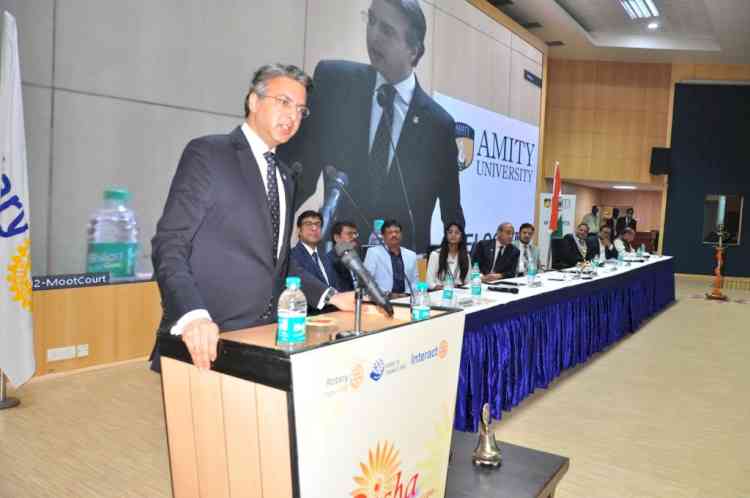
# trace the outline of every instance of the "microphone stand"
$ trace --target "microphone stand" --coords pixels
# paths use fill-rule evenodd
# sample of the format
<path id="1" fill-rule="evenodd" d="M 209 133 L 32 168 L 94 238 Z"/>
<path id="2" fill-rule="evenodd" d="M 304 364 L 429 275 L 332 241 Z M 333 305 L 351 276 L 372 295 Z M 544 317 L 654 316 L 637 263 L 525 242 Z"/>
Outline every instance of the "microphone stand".
<path id="1" fill-rule="evenodd" d="M 356 336 L 360 336 L 362 333 L 361 317 L 362 315 L 362 306 L 364 293 L 364 289 L 358 284 L 355 290 L 355 317 L 353 335 Z"/>

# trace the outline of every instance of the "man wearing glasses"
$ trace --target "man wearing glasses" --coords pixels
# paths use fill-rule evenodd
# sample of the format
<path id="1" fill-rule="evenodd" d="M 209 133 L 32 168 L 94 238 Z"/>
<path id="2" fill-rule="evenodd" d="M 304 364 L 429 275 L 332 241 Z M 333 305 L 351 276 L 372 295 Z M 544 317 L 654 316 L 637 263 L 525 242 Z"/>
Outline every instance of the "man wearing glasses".
<path id="1" fill-rule="evenodd" d="M 366 221 L 348 199 L 343 199 L 336 213 L 337 219 L 348 218 L 357 220 L 359 232 L 367 237 L 371 232 L 373 218 L 396 218 L 408 224 L 404 231 L 404 245 L 423 253 L 429 246 L 431 217 L 438 199 L 443 222 L 464 221 L 460 200 L 457 163 L 458 152 L 455 140 L 455 124 L 451 116 L 422 90 L 414 71 L 425 51 L 426 21 L 418 0 L 372 0 L 370 7 L 363 15 L 366 25 L 367 48 L 370 64 L 342 61 L 320 61 L 315 70 L 314 79 L 316 90 L 310 101 L 312 115 L 292 142 L 281 150 L 286 157 L 303 162 L 306 169 L 302 190 L 303 198 L 313 193 L 320 169 L 330 164 L 348 175 L 350 193 L 365 215 Z M 407 198 L 413 212 L 414 233 L 412 229 Z"/>
<path id="2" fill-rule="evenodd" d="M 323 309 L 336 291 L 336 274 L 331 262 L 322 254 L 318 252 L 318 246 L 321 240 L 321 232 L 323 221 L 322 215 L 316 211 L 309 210 L 300 214 L 297 219 L 298 236 L 299 240 L 296 246 L 291 250 L 291 258 L 299 267 L 303 268 L 327 289 L 327 293 L 322 294 L 318 302 L 308 302 L 309 309 L 313 312 Z"/>
<path id="3" fill-rule="evenodd" d="M 186 147 L 179 162 L 156 234 L 152 240 L 152 258 L 164 309 L 159 330 L 182 336 L 196 366 L 207 370 L 216 357 L 219 331 L 228 331 L 274 322 L 277 304 L 288 271 L 302 277 L 302 288 L 309 302 L 318 303 L 321 299 L 343 309 L 353 309 L 353 293 L 330 294 L 328 288 L 288 258 L 294 205 L 295 180 L 293 172 L 275 156 L 276 147 L 288 141 L 297 131 L 303 118 L 310 114 L 306 104 L 310 78 L 297 67 L 274 64 L 261 67 L 254 75 L 244 103 L 246 121 L 227 135 L 214 135 L 194 139 Z M 152 354 L 152 369 L 160 371 L 158 342 Z"/>

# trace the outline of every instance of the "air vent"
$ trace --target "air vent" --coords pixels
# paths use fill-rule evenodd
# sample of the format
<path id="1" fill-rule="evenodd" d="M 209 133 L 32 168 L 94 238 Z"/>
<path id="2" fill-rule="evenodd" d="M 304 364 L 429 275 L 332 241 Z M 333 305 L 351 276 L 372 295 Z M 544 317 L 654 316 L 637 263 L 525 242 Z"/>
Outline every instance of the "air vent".
<path id="1" fill-rule="evenodd" d="M 542 28 L 542 24 L 538 22 L 534 21 L 530 22 L 524 23 L 522 25 L 526 30 L 537 29 Z"/>
<path id="2" fill-rule="evenodd" d="M 555 41 L 546 41 L 545 43 L 550 47 L 557 47 L 566 45 L 564 43 L 564 42 L 557 40 L 553 40 Z"/>
<path id="3" fill-rule="evenodd" d="M 511 5 L 514 3 L 513 0 L 489 0 L 489 3 L 497 7 L 502 7 Z"/>

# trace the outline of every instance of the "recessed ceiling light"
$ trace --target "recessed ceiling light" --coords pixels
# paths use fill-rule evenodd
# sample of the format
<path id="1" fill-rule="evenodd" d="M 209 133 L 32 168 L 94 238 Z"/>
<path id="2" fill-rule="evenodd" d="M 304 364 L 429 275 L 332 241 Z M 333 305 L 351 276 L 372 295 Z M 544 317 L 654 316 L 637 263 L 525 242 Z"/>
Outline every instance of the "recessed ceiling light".
<path id="1" fill-rule="evenodd" d="M 652 0 L 618 0 L 630 18 L 633 19 L 657 17 L 659 16 L 659 12 Z"/>
<path id="2" fill-rule="evenodd" d="M 650 22 L 647 26 L 649 30 L 654 30 L 658 29 L 659 25 L 657 22 Z"/>
<path id="3" fill-rule="evenodd" d="M 630 185 L 613 185 L 612 187 L 613 189 L 624 190 L 636 190 L 637 188 L 636 186 Z"/>

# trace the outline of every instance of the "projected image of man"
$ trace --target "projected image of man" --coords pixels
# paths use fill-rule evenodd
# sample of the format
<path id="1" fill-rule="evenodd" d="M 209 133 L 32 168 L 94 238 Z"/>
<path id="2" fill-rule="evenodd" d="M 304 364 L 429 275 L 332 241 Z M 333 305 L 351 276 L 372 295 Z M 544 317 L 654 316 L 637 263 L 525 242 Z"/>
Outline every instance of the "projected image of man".
<path id="1" fill-rule="evenodd" d="M 315 92 L 310 100 L 311 118 L 302 128 L 299 135 L 282 151 L 290 161 L 299 160 L 306 166 L 301 196 L 306 197 L 312 194 L 321 168 L 331 165 L 348 175 L 348 189 L 359 209 L 347 198 L 338 205 L 336 219 L 355 218 L 360 233 L 368 236 L 372 229 L 372 220 L 394 218 L 404 221 L 403 245 L 425 252 L 429 245 L 431 215 L 439 199 L 442 222 L 456 221 L 464 223 L 460 200 L 454 119 L 423 90 L 414 72 L 425 51 L 426 19 L 417 0 L 374 0 L 362 16 L 366 26 L 366 41 L 370 64 L 342 61 L 324 60 L 317 65 L 314 76 Z"/>

